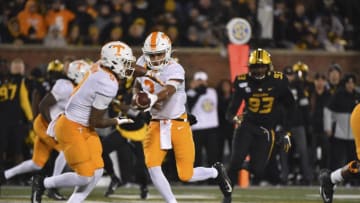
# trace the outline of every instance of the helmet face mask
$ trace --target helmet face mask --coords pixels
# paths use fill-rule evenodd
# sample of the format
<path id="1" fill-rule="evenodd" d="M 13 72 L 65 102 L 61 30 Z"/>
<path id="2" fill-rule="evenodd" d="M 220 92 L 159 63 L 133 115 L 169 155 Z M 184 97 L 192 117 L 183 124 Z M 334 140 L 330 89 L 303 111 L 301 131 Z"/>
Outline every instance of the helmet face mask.
<path id="1" fill-rule="evenodd" d="M 69 67 L 67 73 L 67 77 L 74 81 L 77 84 L 79 84 L 82 80 L 86 74 L 90 69 L 90 64 L 83 60 L 75 60 L 69 64 Z"/>
<path id="2" fill-rule="evenodd" d="M 264 79 L 266 77 L 266 73 L 271 70 L 272 64 L 270 54 L 265 50 L 258 48 L 258 49 L 252 52 L 251 53 L 249 59 L 249 75 L 258 80 Z"/>
<path id="3" fill-rule="evenodd" d="M 122 42 L 118 41 L 114 41 L 106 44 L 102 47 L 101 54 L 101 58 L 100 63 L 104 66 L 109 68 L 116 74 L 121 78 L 127 78 L 132 77 L 132 75 L 134 71 L 133 64 L 136 60 L 134 56 L 133 55 L 131 48 L 126 44 Z"/>
<path id="4" fill-rule="evenodd" d="M 145 57 L 145 60 L 149 68 L 153 70 L 159 70 L 163 68 L 171 59 L 171 41 L 169 37 L 165 34 L 161 32 L 152 32 L 146 39 L 143 46 L 142 50 Z"/>

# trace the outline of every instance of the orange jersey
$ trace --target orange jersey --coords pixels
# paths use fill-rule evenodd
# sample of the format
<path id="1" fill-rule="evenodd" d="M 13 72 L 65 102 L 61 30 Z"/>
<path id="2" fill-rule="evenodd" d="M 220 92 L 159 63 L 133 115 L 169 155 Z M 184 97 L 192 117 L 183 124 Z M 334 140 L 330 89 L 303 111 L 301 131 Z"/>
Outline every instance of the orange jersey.
<path id="1" fill-rule="evenodd" d="M 30 33 L 31 28 L 35 31 L 36 37 L 38 39 L 43 39 L 46 34 L 46 27 L 45 22 L 43 16 L 38 13 L 33 13 L 29 11 L 29 7 L 34 5 L 36 3 L 33 1 L 28 1 L 26 4 L 25 9 L 18 14 L 17 17 L 19 24 L 20 29 L 20 33 L 24 35 L 24 36 L 28 36 Z"/>
<path id="2" fill-rule="evenodd" d="M 45 18 L 46 22 L 49 27 L 55 25 L 59 28 L 63 36 L 66 37 L 68 32 L 68 28 L 69 24 L 75 17 L 74 13 L 66 9 L 63 9 L 58 12 L 51 10 L 48 11 Z"/>

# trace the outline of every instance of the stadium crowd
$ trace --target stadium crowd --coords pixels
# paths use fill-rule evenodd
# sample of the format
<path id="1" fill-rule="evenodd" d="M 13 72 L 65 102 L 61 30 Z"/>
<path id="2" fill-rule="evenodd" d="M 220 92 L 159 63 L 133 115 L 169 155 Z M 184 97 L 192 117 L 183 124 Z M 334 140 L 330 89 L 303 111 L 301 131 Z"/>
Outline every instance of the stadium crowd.
<path id="1" fill-rule="evenodd" d="M 252 28 L 252 36 L 250 44 L 256 47 L 262 47 L 296 49 L 323 49 L 331 51 L 341 51 L 360 48 L 359 34 L 360 30 L 358 22 L 360 6 L 358 1 L 328 0 L 276 0 L 272 1 L 262 0 L 199 0 L 195 1 L 183 0 L 81 0 L 77 1 L 65 0 L 19 0 L 2 2 L 1 6 L 0 27 L 0 43 L 19 44 L 41 44 L 54 47 L 63 47 L 67 45 L 82 46 L 99 46 L 105 42 L 115 40 L 122 40 L 128 42 L 132 46 L 140 46 L 149 32 L 156 30 L 161 31 L 169 35 L 174 45 L 178 46 L 201 47 L 216 47 L 227 43 L 225 27 L 227 22 L 235 17 L 242 17 L 249 21 Z"/>

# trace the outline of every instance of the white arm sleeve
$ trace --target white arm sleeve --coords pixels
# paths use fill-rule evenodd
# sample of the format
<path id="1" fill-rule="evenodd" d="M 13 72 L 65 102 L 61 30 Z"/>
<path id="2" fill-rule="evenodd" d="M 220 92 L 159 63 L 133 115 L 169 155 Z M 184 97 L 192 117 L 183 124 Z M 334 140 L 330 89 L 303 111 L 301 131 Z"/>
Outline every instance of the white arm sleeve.
<path id="1" fill-rule="evenodd" d="M 94 106 L 95 108 L 100 110 L 107 109 L 109 105 L 112 100 L 112 97 L 110 97 L 100 94 L 97 93 L 95 96 L 94 102 L 92 104 L 93 108 Z"/>
<path id="2" fill-rule="evenodd" d="M 51 93 L 54 97 L 56 101 L 68 99 L 70 96 L 72 92 L 73 88 L 73 86 L 71 82 L 67 80 L 63 79 L 58 79 L 60 80 L 57 80 L 51 91 Z"/>

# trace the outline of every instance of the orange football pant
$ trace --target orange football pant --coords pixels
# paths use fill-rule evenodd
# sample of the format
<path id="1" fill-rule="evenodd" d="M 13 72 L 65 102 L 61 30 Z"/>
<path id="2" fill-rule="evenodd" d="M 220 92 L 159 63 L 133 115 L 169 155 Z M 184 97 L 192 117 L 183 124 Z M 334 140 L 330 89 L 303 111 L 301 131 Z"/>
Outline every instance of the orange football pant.
<path id="1" fill-rule="evenodd" d="M 102 148 L 101 143 L 99 137 L 95 131 L 87 127 L 67 119 L 65 115 L 62 115 L 58 120 L 55 125 L 55 131 L 56 137 L 60 145 L 63 150 L 65 158 L 70 167 L 77 173 L 82 176 L 93 176 L 96 169 L 103 168 L 104 164 L 102 157 Z"/>
<path id="2" fill-rule="evenodd" d="M 352 112 L 350 120 L 350 123 L 354 138 L 356 147 L 357 159 L 360 160 L 360 104 L 357 104 L 353 111 Z"/>
<path id="3" fill-rule="evenodd" d="M 60 151 L 60 146 L 55 140 L 55 139 L 47 135 L 46 133 L 48 125 L 47 121 L 40 114 L 35 118 L 33 126 L 36 136 L 34 142 L 34 150 L 32 159 L 35 164 L 41 167 L 44 167 L 45 163 L 48 161 L 50 154 L 54 149 L 58 151 Z"/>
<path id="4" fill-rule="evenodd" d="M 177 170 L 180 180 L 185 181 L 190 180 L 193 175 L 193 167 L 195 156 L 195 151 L 191 128 L 188 122 L 178 121 L 172 120 L 171 135 L 171 140 L 175 156 Z M 161 166 L 168 150 L 162 150 L 160 147 L 160 122 L 155 121 L 151 121 L 146 135 L 143 144 L 144 151 L 145 157 L 145 161 L 147 168 L 149 168 L 157 166 Z"/>

